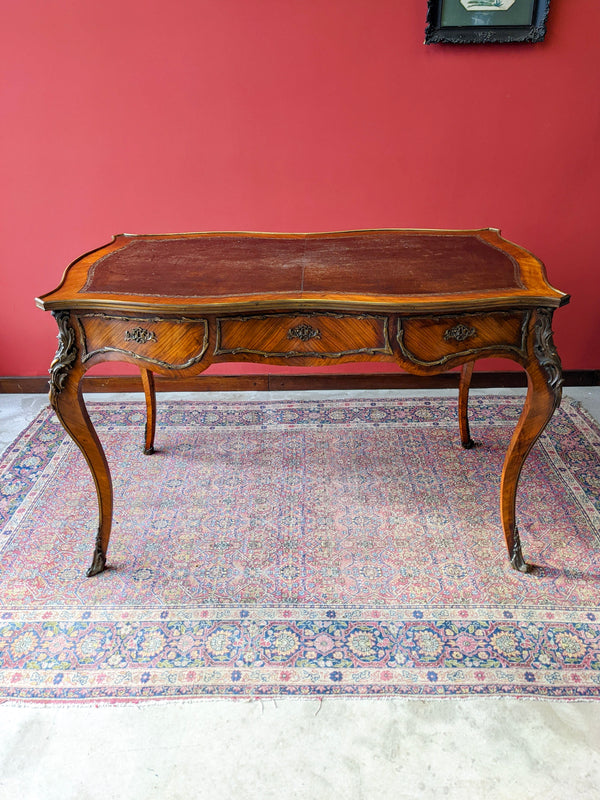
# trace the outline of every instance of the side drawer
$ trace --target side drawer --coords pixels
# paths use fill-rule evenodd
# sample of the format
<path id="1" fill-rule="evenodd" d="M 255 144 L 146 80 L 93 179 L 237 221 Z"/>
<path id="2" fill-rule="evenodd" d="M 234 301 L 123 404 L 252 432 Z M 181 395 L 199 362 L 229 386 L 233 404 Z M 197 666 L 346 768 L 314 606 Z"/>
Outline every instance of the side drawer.
<path id="1" fill-rule="evenodd" d="M 510 351 L 524 356 L 530 311 L 520 311 L 518 312 L 495 312 L 474 314 L 446 315 L 438 317 L 411 317 L 398 320 L 397 339 L 400 350 L 403 356 L 414 363 L 425 366 L 440 366 L 455 358 L 468 355 L 483 356 L 489 351 Z"/>
<path id="2" fill-rule="evenodd" d="M 139 359 L 164 368 L 177 369 L 184 369 L 200 361 L 208 346 L 208 322 L 203 319 L 168 319 L 116 316 L 100 314 L 84 314 L 77 317 L 82 346 L 82 362 L 86 361 L 98 354 L 111 353 L 119 354 L 125 357 Z"/>
<path id="3" fill-rule="evenodd" d="M 304 356 L 314 358 L 336 358 L 350 355 L 384 353 L 391 354 L 387 317 L 376 315 L 360 315 L 325 313 L 271 314 L 225 317 L 217 319 L 217 332 L 215 355 L 251 354 L 269 358 L 296 358 Z"/>

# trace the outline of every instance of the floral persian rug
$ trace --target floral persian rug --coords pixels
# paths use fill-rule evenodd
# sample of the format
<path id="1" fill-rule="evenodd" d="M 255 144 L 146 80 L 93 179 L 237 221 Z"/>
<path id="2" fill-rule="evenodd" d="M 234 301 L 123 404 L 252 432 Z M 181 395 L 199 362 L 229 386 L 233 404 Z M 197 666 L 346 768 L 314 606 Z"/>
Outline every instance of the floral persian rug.
<path id="1" fill-rule="evenodd" d="M 49 409 L 42 412 L 5 454 L 0 463 L 0 699 L 24 702 L 116 702 L 171 698 L 333 695 L 443 696 L 498 695 L 581 698 L 600 697 L 600 430 L 576 403 L 565 400 L 526 462 L 518 495 L 518 518 L 525 559 L 536 567 L 528 576 L 511 570 L 499 522 L 499 480 L 505 451 L 524 400 L 517 397 L 472 398 L 470 418 L 476 449 L 463 450 L 459 443 L 456 400 L 371 399 L 252 402 L 181 402 L 160 405 L 155 455 L 142 455 L 144 407 L 137 403 L 94 403 L 89 407 L 112 470 L 115 494 L 114 523 L 106 573 L 86 579 L 97 523 L 96 493 L 85 461 Z"/>

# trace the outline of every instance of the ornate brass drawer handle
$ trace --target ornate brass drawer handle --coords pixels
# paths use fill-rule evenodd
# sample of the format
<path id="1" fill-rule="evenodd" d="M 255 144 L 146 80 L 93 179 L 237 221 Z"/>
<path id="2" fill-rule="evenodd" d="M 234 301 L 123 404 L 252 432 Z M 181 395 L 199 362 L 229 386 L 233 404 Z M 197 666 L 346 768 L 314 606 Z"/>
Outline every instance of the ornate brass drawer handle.
<path id="1" fill-rule="evenodd" d="M 454 340 L 458 342 L 463 342 L 477 335 L 477 332 L 475 328 L 465 326 L 461 323 L 454 326 L 446 330 L 443 335 L 443 339 L 446 341 Z"/>
<path id="2" fill-rule="evenodd" d="M 142 344 L 152 341 L 157 341 L 157 337 L 155 333 L 147 329 L 141 327 L 137 327 L 125 332 L 125 341 L 131 341 Z"/>
<path id="3" fill-rule="evenodd" d="M 302 341 L 308 341 L 316 338 L 320 339 L 321 335 L 320 331 L 305 323 L 303 323 L 289 330 L 287 334 L 287 339 L 298 339 Z"/>

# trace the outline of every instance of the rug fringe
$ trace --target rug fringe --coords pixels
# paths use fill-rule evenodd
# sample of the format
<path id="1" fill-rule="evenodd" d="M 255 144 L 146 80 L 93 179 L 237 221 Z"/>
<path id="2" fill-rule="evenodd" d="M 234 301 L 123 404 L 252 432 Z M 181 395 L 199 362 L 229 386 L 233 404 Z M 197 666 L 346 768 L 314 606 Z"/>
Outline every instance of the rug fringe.
<path id="1" fill-rule="evenodd" d="M 265 707 L 272 706 L 277 710 L 288 703 L 309 703 L 316 704 L 315 717 L 319 714 L 325 703 L 374 703 L 391 702 L 395 704 L 413 704 L 417 702 L 424 704 L 458 702 L 515 703 L 528 702 L 550 704 L 594 703 L 600 700 L 598 696 L 580 697 L 550 697 L 542 695 L 491 695 L 401 696 L 391 694 L 358 696 L 351 695 L 321 696 L 278 695 L 267 697 L 246 697 L 202 696 L 191 698 L 175 698 L 159 697 L 150 699 L 110 700 L 100 702 L 96 699 L 83 700 L 6 700 L 0 702 L 0 709 L 11 708 L 34 709 L 46 708 L 50 709 L 65 708 L 147 708 L 159 705 L 175 707 L 202 704 L 233 704 L 253 706 L 260 703 L 264 711 Z"/>

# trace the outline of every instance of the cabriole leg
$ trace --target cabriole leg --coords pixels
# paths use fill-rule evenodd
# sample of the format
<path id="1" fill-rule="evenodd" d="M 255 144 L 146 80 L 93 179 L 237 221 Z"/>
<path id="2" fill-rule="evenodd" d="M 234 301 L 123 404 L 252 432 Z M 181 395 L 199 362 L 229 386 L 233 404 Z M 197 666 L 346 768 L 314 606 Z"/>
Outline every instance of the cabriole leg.
<path id="1" fill-rule="evenodd" d="M 474 360 L 463 365 L 460 378 L 459 389 L 458 414 L 461 443 L 464 448 L 469 449 L 474 447 L 475 443 L 471 438 L 468 417 L 468 404 L 469 392 L 474 365 Z"/>
<path id="2" fill-rule="evenodd" d="M 153 372 L 141 367 L 141 376 L 146 404 L 146 416 L 145 437 L 144 454 L 149 455 L 154 453 L 154 444 L 156 424 L 156 398 Z"/>
<path id="3" fill-rule="evenodd" d="M 99 520 L 98 531 L 91 565 L 87 572 L 88 577 L 104 571 L 106 564 L 106 556 L 111 530 L 113 501 L 111 476 L 104 451 L 86 409 L 81 390 L 81 379 L 85 370 L 79 359 L 75 332 L 71 324 L 68 312 L 53 312 L 59 327 L 59 347 L 50 369 L 51 373 L 49 399 L 62 425 L 81 450 L 89 466 L 96 487 L 99 509 Z"/>
<path id="4" fill-rule="evenodd" d="M 523 465 L 529 452 L 551 418 L 553 413 L 560 403 L 562 391 L 562 374 L 560 360 L 552 340 L 551 320 L 553 311 L 549 309 L 538 309 L 534 317 L 533 330 L 529 345 L 529 360 L 525 366 L 528 380 L 528 390 L 523 410 L 507 451 L 501 481 L 501 514 L 503 529 L 511 563 L 514 568 L 522 572 L 528 572 L 532 568 L 524 562 L 515 515 L 517 486 Z"/>

